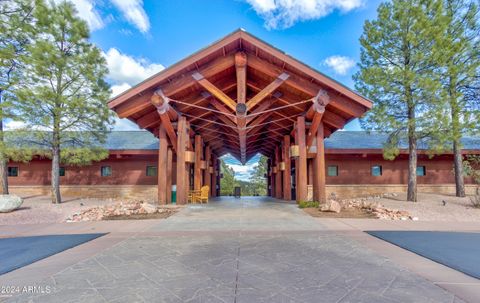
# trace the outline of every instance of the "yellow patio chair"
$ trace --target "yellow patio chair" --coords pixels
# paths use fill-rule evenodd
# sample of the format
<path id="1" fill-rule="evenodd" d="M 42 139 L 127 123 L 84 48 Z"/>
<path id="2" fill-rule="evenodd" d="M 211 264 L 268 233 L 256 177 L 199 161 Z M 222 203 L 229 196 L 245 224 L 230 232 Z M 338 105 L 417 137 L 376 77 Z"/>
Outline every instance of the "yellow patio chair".
<path id="1" fill-rule="evenodd" d="M 197 203 L 201 202 L 200 197 L 201 191 L 199 190 L 190 190 L 188 193 L 188 202 L 191 203 Z"/>
<path id="2" fill-rule="evenodd" d="M 198 196 L 199 202 L 204 203 L 208 203 L 209 195 L 209 186 L 202 186 L 200 190 L 200 195 Z"/>

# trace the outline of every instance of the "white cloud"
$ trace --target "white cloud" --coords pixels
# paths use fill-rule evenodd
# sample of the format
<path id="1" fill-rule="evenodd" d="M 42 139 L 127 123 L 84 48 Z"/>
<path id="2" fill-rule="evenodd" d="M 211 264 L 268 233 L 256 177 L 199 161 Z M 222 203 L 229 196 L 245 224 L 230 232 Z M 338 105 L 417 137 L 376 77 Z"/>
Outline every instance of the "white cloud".
<path id="1" fill-rule="evenodd" d="M 132 86 L 126 83 L 121 83 L 123 84 L 116 85 L 112 85 L 111 88 L 112 92 L 111 97 L 114 97 L 119 95 L 130 88 Z"/>
<path id="2" fill-rule="evenodd" d="M 323 62 L 323 64 L 329 67 L 334 70 L 336 74 L 342 75 L 346 75 L 350 69 L 354 67 L 355 65 L 355 61 L 351 58 L 343 56 L 336 55 L 326 58 Z"/>
<path id="3" fill-rule="evenodd" d="M 27 125 L 23 122 L 19 121 L 8 120 L 4 122 L 4 130 L 10 130 L 21 129 L 25 127 Z"/>
<path id="4" fill-rule="evenodd" d="M 110 48 L 104 55 L 106 59 L 109 70 L 108 78 L 114 82 L 119 86 L 126 87 L 125 84 L 132 86 L 140 82 L 165 68 L 162 64 L 150 63 L 144 59 L 136 59 L 130 56 L 120 53 L 116 48 Z"/>
<path id="5" fill-rule="evenodd" d="M 78 16 L 87 22 L 87 23 L 91 31 L 97 30 L 103 28 L 105 24 L 102 19 L 99 13 L 95 8 L 94 1 L 92 0 L 70 0 L 75 6 L 78 12 Z M 54 0 L 57 4 L 65 0 Z"/>
<path id="6" fill-rule="evenodd" d="M 319 19 L 331 13 L 336 10 L 345 13 L 362 6 L 365 0 L 245 0 L 251 5 L 258 15 L 262 17 L 265 21 L 265 27 L 268 29 L 277 29 L 288 28 L 292 26 L 297 22 L 301 21 Z"/>
<path id="7" fill-rule="evenodd" d="M 122 13 L 128 22 L 132 24 L 137 28 L 143 33 L 149 32 L 150 27 L 150 22 L 148 17 L 143 7 L 143 0 L 110 0 Z"/>

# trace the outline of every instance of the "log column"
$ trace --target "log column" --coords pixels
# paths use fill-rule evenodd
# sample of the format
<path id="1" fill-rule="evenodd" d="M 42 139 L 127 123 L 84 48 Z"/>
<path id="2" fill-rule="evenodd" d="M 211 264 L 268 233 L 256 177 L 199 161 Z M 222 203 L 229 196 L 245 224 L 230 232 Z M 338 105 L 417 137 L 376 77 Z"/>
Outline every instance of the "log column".
<path id="1" fill-rule="evenodd" d="M 217 167 L 218 161 L 217 160 L 218 158 L 216 154 L 213 154 L 212 157 L 213 172 L 212 179 L 211 195 L 212 197 L 216 197 L 217 195 L 217 187 L 218 175 L 217 171 L 218 165 Z"/>
<path id="2" fill-rule="evenodd" d="M 194 190 L 200 190 L 200 189 L 202 185 L 202 173 L 201 169 L 202 153 L 203 149 L 202 140 L 200 135 L 195 135 L 195 147 L 194 145 L 195 151 L 194 174 Z"/>
<path id="3" fill-rule="evenodd" d="M 277 172 L 275 175 L 275 185 L 276 183 L 275 192 L 275 197 L 278 199 L 282 199 L 282 173 L 280 170 L 280 164 L 281 160 L 280 155 L 280 148 L 277 146 L 275 149 L 275 157 L 276 161 L 275 162 L 275 166 L 277 170 Z"/>
<path id="4" fill-rule="evenodd" d="M 167 159 L 166 180 L 166 200 L 169 205 L 172 201 L 171 197 L 172 193 L 172 181 L 173 175 L 172 177 L 173 171 L 173 160 L 173 155 L 172 148 L 169 147 L 167 151 Z M 158 173 L 160 174 L 161 172 L 159 169 Z"/>
<path id="5" fill-rule="evenodd" d="M 315 175 L 314 182 L 314 188 L 315 200 L 321 203 L 326 202 L 326 191 L 325 160 L 324 137 L 324 132 L 323 121 L 317 131 L 316 138 L 316 150 L 317 152 L 315 157 L 314 166 Z"/>
<path id="6" fill-rule="evenodd" d="M 268 158 L 267 163 L 267 177 L 266 175 L 267 183 L 267 195 L 269 196 L 273 196 L 272 187 L 270 175 L 271 171 L 271 160 L 272 159 Z"/>
<path id="7" fill-rule="evenodd" d="M 158 203 L 162 205 L 167 203 L 167 166 L 168 162 L 167 159 L 168 141 L 166 132 L 165 128 L 162 123 L 159 128 L 159 143 L 158 164 L 157 168 L 158 186 Z"/>
<path id="8" fill-rule="evenodd" d="M 203 173 L 203 175 L 204 185 L 209 187 L 210 189 L 212 188 L 211 183 L 211 174 L 209 170 L 210 170 L 211 162 L 211 151 L 210 146 L 206 145 L 205 150 L 205 159 L 206 167 Z"/>
<path id="9" fill-rule="evenodd" d="M 283 199 L 286 200 L 291 200 L 291 170 L 290 149 L 290 138 L 289 134 L 284 136 L 283 145 L 283 160 L 285 163 L 285 169 L 283 172 Z"/>
<path id="10" fill-rule="evenodd" d="M 177 191 L 177 204 L 186 204 L 187 200 L 187 178 L 186 167 L 185 154 L 188 137 L 187 128 L 187 122 L 185 117 L 180 116 L 178 120 L 177 131 L 177 161 L 176 165 Z"/>
<path id="11" fill-rule="evenodd" d="M 299 151 L 298 164 L 296 168 L 298 170 L 297 175 L 297 180 L 296 184 L 297 188 L 297 202 L 307 200 L 307 194 L 308 189 L 307 182 L 307 152 L 306 148 L 305 127 L 305 119 L 302 115 L 301 117 L 297 117 L 296 132 L 296 142 L 299 147 Z"/>
<path id="12" fill-rule="evenodd" d="M 276 189 L 275 179 L 275 175 L 273 171 L 273 169 L 275 165 L 275 157 L 274 155 L 269 159 L 271 159 L 270 176 L 269 175 L 271 187 L 271 197 L 275 197 Z"/>

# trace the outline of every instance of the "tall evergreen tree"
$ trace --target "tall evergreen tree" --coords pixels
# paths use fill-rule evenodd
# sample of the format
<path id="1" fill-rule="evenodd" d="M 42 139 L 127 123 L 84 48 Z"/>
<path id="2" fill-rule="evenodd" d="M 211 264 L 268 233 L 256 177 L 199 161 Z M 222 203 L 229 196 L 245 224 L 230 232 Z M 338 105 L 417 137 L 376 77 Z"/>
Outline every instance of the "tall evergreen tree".
<path id="1" fill-rule="evenodd" d="M 8 146 L 5 142 L 4 123 L 5 119 L 15 119 L 15 116 L 13 103 L 15 98 L 12 89 L 19 80 L 23 66 L 21 58 L 26 55 L 26 47 L 30 43 L 33 26 L 33 2 L 30 0 L 5 0 L 0 2 L 0 194 L 9 194 L 8 184 L 7 165 L 9 160 L 17 160 L 23 153 Z"/>
<path id="2" fill-rule="evenodd" d="M 253 169 L 252 178 L 251 182 L 254 187 L 255 191 L 256 194 L 261 195 L 265 195 L 267 194 L 266 181 L 265 175 L 267 172 L 267 159 L 266 157 L 262 155 L 259 160 L 257 165 L 255 165 Z"/>
<path id="3" fill-rule="evenodd" d="M 463 198 L 465 194 L 461 139 L 464 135 L 472 133 L 478 126 L 480 119 L 480 101 L 477 96 L 471 96 L 473 88 L 477 90 L 480 68 L 480 25 L 479 21 L 480 11 L 476 1 L 466 0 L 440 0 L 443 4 L 443 32 L 435 46 L 438 57 L 437 76 L 443 88 L 438 106 L 438 119 L 434 120 L 437 124 L 435 137 L 442 147 L 449 144 L 454 156 L 454 171 L 456 187 L 456 195 Z"/>
<path id="4" fill-rule="evenodd" d="M 234 190 L 235 185 L 236 187 L 235 173 L 233 169 L 227 165 L 223 159 L 220 159 L 220 171 L 222 175 L 223 173 L 223 178 L 221 178 L 220 185 L 221 191 L 221 195 L 232 195 Z"/>
<path id="5" fill-rule="evenodd" d="M 366 21 L 363 34 L 360 39 L 361 47 L 361 55 L 360 70 L 354 77 L 357 89 L 366 96 L 374 101 L 374 107 L 361 121 L 363 127 L 368 130 L 380 131 L 389 134 L 389 139 L 385 146 L 384 157 L 388 159 L 394 159 L 399 153 L 399 144 L 403 138 L 407 137 L 409 157 L 407 201 L 417 201 L 417 180 L 416 176 L 417 160 L 417 141 L 425 136 L 429 135 L 431 119 L 430 106 L 434 102 L 438 88 L 432 78 L 434 59 L 432 55 L 432 49 L 440 30 L 437 25 L 441 7 L 436 0 L 393 0 L 379 5 L 377 19 L 372 21 Z"/>
<path id="6" fill-rule="evenodd" d="M 76 16 L 76 12 L 72 4 L 66 1 L 56 4 L 52 2 L 46 4 L 41 1 L 36 1 L 34 15 L 37 21 L 35 28 L 36 34 L 32 43 L 28 48 L 30 54 L 25 61 L 27 68 L 23 77 L 24 81 L 17 88 L 15 92 L 19 101 L 18 110 L 25 122 L 32 131 L 31 135 L 35 142 L 47 149 L 52 159 L 51 182 L 53 203 L 60 203 L 59 174 L 60 163 L 71 164 L 84 164 L 107 157 L 109 153 L 99 147 L 104 142 L 112 120 L 112 115 L 106 104 L 109 97 L 109 87 L 103 79 L 107 72 L 106 63 L 99 49 L 88 42 L 89 32 L 87 24 Z"/>

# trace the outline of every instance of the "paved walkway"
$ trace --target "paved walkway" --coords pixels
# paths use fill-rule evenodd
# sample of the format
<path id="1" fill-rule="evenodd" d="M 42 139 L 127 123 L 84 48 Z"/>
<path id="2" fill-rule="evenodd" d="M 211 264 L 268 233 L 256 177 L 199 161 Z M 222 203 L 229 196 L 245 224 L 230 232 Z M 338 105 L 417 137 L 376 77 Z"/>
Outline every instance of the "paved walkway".
<path id="1" fill-rule="evenodd" d="M 45 260 L 6 275 L 0 277 L 0 284 L 11 283 L 33 283 L 32 266 L 37 272 L 39 277 L 58 263 L 63 264 L 63 269 L 48 276 L 40 285 L 52 287 L 54 293 L 16 296 L 7 300 L 13 302 L 117 302 L 277 302 L 464 302 L 452 293 L 407 270 L 400 267 L 347 236 L 339 235 L 327 229 L 321 220 L 310 217 L 293 205 L 260 198 L 244 198 L 240 199 L 220 199 L 205 206 L 192 206 L 165 220 L 151 220 L 135 223 L 129 222 L 106 222 L 45 226 L 42 232 L 57 230 L 66 226 L 68 230 L 77 232 L 82 230 L 99 232 L 110 230 L 111 234 L 78 247 L 91 253 L 90 258 L 67 265 L 71 260 L 79 257 L 75 255 L 76 248 Z M 15 229 L 0 228 L 0 232 L 15 235 Z M 22 234 L 31 234 L 26 226 Z"/>

